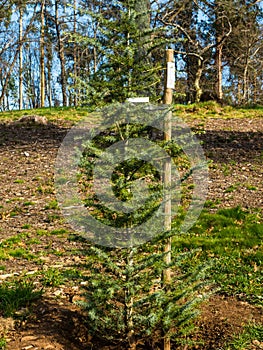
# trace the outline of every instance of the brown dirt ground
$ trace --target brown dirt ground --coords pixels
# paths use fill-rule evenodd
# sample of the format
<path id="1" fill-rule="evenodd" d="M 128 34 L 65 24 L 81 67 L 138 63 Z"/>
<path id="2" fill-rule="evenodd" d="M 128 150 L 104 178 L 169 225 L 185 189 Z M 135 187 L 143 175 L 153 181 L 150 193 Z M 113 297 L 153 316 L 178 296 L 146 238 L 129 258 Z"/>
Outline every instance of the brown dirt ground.
<path id="1" fill-rule="evenodd" d="M 22 226 L 29 225 L 28 233 L 40 230 L 69 229 L 62 219 L 58 209 L 49 208 L 48 204 L 55 199 L 53 180 L 53 167 L 58 149 L 68 129 L 65 125 L 53 124 L 43 125 L 0 124 L 0 241 L 25 231 Z M 208 118 L 203 120 L 188 120 L 188 124 L 199 133 L 207 156 L 214 161 L 210 169 L 209 192 L 208 198 L 218 203 L 217 207 L 232 207 L 238 205 L 247 208 L 262 207 L 262 150 L 263 118 L 225 119 Z M 118 349 L 97 343 L 89 335 L 83 321 L 84 317 L 81 311 L 74 303 L 79 297 L 81 286 L 62 286 L 50 288 L 40 300 L 31 305 L 29 315 L 15 322 L 9 318 L 0 318 L 0 333 L 5 331 L 8 343 L 7 350 L 54 349 L 59 350 Z M 200 349 L 220 349 L 235 334 L 239 333 L 247 322 L 263 322 L 262 310 L 230 296 L 215 295 L 202 306 L 202 313 L 197 322 L 198 328 L 197 339 L 205 339 L 205 345 L 200 345 Z M 8 279 L 10 275 L 23 275 L 45 270 L 49 267 L 70 266 L 80 265 L 85 258 L 81 252 L 83 248 L 83 242 L 69 240 L 65 236 L 39 236 L 40 243 L 31 245 L 31 252 L 38 254 L 41 263 L 30 260 L 14 258 L 0 261 L 0 282 Z M 256 344 L 253 349 L 262 349 L 262 344 Z M 230 186 L 234 187 L 234 191 L 227 191 Z"/>

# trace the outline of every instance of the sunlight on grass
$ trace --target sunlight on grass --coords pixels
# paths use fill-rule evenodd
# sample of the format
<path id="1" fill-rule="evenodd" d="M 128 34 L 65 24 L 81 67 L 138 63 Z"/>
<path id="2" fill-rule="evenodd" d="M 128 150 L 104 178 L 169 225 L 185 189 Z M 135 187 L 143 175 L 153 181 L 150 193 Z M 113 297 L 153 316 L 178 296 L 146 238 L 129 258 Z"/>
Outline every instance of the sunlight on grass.
<path id="1" fill-rule="evenodd" d="M 263 106 L 253 106 L 241 107 L 223 106 L 213 101 L 208 101 L 206 102 L 197 103 L 186 105 L 182 105 L 178 104 L 174 105 L 174 111 L 175 115 L 184 118 L 184 117 L 205 118 L 207 117 L 212 118 L 245 118 L 263 117 Z M 26 115 L 34 115 L 45 116 L 51 123 L 65 122 L 76 123 L 85 117 L 89 115 L 89 123 L 98 123 L 98 113 L 94 112 L 91 108 L 85 107 L 53 107 L 51 108 L 43 108 L 24 110 L 19 111 L 19 110 L 0 112 L 0 121 L 11 121 L 16 120 Z"/>
<path id="2" fill-rule="evenodd" d="M 59 107 L 57 108 L 53 107 L 51 108 L 43 108 L 24 110 L 19 111 L 19 110 L 0 112 L 0 121 L 7 121 L 9 122 L 17 120 L 23 116 L 30 115 L 35 115 L 42 116 L 46 117 L 48 121 L 55 124 L 59 122 L 69 122 L 72 124 L 76 123 L 85 117 L 89 116 L 89 122 L 93 123 L 98 120 L 98 116 L 95 111 L 91 113 L 91 109 L 86 107 Z"/>
<path id="3" fill-rule="evenodd" d="M 222 118 L 226 119 L 231 118 L 254 118 L 263 116 L 263 106 L 239 107 L 223 106 L 214 101 L 209 101 L 205 102 L 197 103 L 186 105 L 174 105 L 174 110 L 176 115 L 183 118 L 185 117 L 198 118 Z"/>
<path id="4" fill-rule="evenodd" d="M 263 231 L 262 216 L 259 211 L 249 212 L 244 210 L 239 207 L 227 209 L 220 209 L 215 214 L 204 210 L 199 219 L 189 233 L 177 236 L 174 240 L 174 254 L 180 251 L 184 251 L 200 249 L 195 257 L 192 261 L 188 261 L 185 267 L 190 267 L 210 259 L 213 266 L 209 278 L 213 280 L 223 291 L 231 295 L 237 295 L 259 305 L 263 305 L 263 254 L 262 243 Z"/>
<path id="5" fill-rule="evenodd" d="M 252 344 L 255 346 L 259 346 L 258 350 L 259 349 L 263 347 L 261 345 L 263 341 L 263 327 L 262 325 L 258 325 L 250 324 L 245 327 L 244 331 L 240 335 L 235 337 L 224 349 L 225 350 L 243 350 L 252 349 Z"/>
<path id="6" fill-rule="evenodd" d="M 14 281 L 9 283 L 3 283 L 0 287 L 0 313 L 4 315 L 5 317 L 12 316 L 18 309 L 27 305 L 31 302 L 41 297 L 42 293 L 41 291 L 36 291 L 33 285 L 34 284 L 27 281 Z"/>

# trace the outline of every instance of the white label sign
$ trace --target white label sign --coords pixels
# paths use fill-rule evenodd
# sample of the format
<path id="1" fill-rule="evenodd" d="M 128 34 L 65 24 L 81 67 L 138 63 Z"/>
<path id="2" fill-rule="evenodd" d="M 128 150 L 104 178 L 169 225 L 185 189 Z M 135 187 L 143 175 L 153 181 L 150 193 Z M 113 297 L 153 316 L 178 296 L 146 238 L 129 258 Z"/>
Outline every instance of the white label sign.
<path id="1" fill-rule="evenodd" d="M 134 98 L 129 98 L 128 97 L 127 102 L 134 103 L 149 103 L 149 97 L 136 97 Z"/>
<path id="2" fill-rule="evenodd" d="M 175 63 L 173 62 L 167 62 L 167 88 L 169 88 L 174 89 L 175 85 Z"/>

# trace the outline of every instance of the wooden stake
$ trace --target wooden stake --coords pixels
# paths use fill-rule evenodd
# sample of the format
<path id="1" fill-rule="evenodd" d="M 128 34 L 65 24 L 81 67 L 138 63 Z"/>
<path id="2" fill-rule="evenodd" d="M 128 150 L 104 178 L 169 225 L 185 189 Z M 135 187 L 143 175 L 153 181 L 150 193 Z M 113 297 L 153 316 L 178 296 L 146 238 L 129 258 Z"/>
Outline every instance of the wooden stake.
<path id="1" fill-rule="evenodd" d="M 165 190 L 164 199 L 164 228 L 166 232 L 171 230 L 171 196 L 170 192 L 171 184 L 171 161 L 170 156 L 164 164 L 164 186 Z M 173 94 L 173 89 L 169 80 L 173 81 L 173 77 L 169 77 L 169 70 L 168 72 L 169 63 L 174 63 L 174 52 L 171 48 L 166 51 L 166 58 L 167 68 L 165 76 L 166 76 L 164 96 L 163 103 L 169 106 L 172 102 Z M 171 139 L 171 123 L 172 111 L 167 111 L 164 122 L 164 141 L 169 142 Z M 168 266 L 171 262 L 171 237 L 166 240 L 164 249 L 165 255 L 165 262 Z M 169 267 L 163 271 L 163 283 L 164 287 L 168 292 L 170 287 L 171 279 L 171 271 Z M 165 334 L 164 337 L 164 350 L 170 350 L 171 348 L 170 337 Z"/>
<path id="2" fill-rule="evenodd" d="M 166 69 L 165 78 L 165 85 L 164 94 L 163 103 L 168 105 L 172 104 L 173 94 L 173 90 L 168 83 L 170 76 L 169 78 L 169 74 L 168 69 Z M 169 63 L 174 63 L 174 50 L 172 49 L 167 49 L 166 52 L 166 68 L 168 67 Z"/>

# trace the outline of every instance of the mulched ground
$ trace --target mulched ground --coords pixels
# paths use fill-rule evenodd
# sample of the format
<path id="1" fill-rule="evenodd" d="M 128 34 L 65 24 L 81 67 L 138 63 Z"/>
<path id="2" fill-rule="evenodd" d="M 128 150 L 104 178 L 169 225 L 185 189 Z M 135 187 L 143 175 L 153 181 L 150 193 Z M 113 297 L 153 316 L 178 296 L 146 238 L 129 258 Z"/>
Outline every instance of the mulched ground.
<path id="1" fill-rule="evenodd" d="M 62 220 L 59 210 L 50 205 L 55 198 L 53 183 L 53 167 L 58 149 L 68 130 L 68 125 L 52 124 L 45 125 L 39 124 L 35 125 L 10 123 L 0 125 L 0 242 L 26 230 L 22 227 L 28 227 L 27 232 L 36 232 L 41 230 L 70 229 Z M 198 132 L 207 156 L 213 161 L 210 165 L 209 193 L 208 199 L 217 203 L 217 207 L 231 207 L 239 205 L 245 208 L 262 208 L 262 200 L 263 118 L 225 119 L 206 118 L 208 119 L 188 119 L 188 124 Z M 61 350 L 108 349 L 112 348 L 94 342 L 89 336 L 84 324 L 82 312 L 74 303 L 79 296 L 81 286 L 62 286 L 50 288 L 41 299 L 33 305 L 28 316 L 15 323 L 10 319 L 0 318 L 0 333 L 7 329 L 7 350 L 52 349 Z M 221 349 L 223 345 L 249 321 L 263 322 L 262 310 L 232 297 L 216 295 L 203 305 L 201 317 L 198 321 L 199 331 L 197 337 L 205 339 L 206 344 L 199 347 L 201 349 Z M 39 235 L 40 242 L 31 245 L 31 253 L 37 255 L 42 262 L 38 264 L 31 260 L 13 258 L 0 261 L 0 283 L 14 275 L 23 275 L 45 270 L 50 267 L 81 265 L 85 258 L 83 254 L 83 243 L 54 235 Z M 262 344 L 255 344 L 253 349 L 262 349 Z"/>

